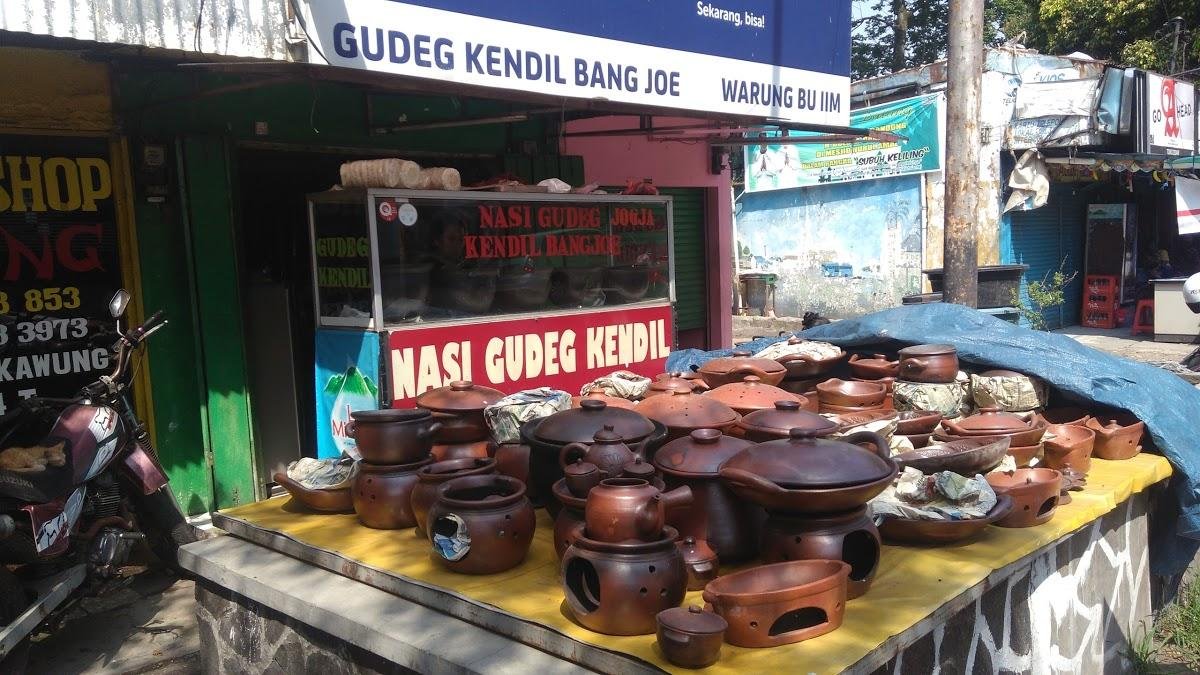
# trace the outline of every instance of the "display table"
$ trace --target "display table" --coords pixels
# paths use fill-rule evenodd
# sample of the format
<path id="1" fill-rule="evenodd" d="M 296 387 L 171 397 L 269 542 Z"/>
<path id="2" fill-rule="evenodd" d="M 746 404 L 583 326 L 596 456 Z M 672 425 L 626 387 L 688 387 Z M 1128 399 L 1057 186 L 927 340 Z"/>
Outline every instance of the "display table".
<path id="1" fill-rule="evenodd" d="M 1121 658 L 1120 639 L 1150 613 L 1146 544 L 1146 488 L 1167 478 L 1172 470 L 1162 457 L 1144 454 L 1124 462 L 1095 461 L 1087 487 L 1043 526 L 1025 529 L 991 527 L 970 543 L 937 548 L 885 546 L 875 583 L 864 597 L 849 602 L 842 628 L 803 643 L 758 650 L 724 646 L 721 660 L 707 672 L 874 672 L 929 672 L 935 662 L 956 672 L 1045 669 L 1096 670 Z M 614 637 L 593 633 L 572 622 L 565 613 L 549 517 L 541 511 L 530 557 L 518 568 L 496 575 L 475 578 L 446 572 L 429 558 L 429 545 L 411 530 L 385 531 L 363 528 L 353 515 L 314 515 L 301 512 L 284 496 L 214 515 L 214 523 L 242 541 L 235 544 L 259 552 L 230 554 L 231 541 L 204 541 L 185 548 L 184 564 L 199 576 L 198 594 L 218 595 L 219 614 L 257 616 L 268 614 L 300 634 L 296 620 L 269 598 L 245 595 L 260 577 L 238 581 L 239 566 L 268 560 L 272 550 L 297 558 L 290 564 L 327 570 L 457 619 L 570 662 L 601 671 L 677 670 L 660 657 L 654 636 Z M 408 646 L 428 629 L 424 624 L 391 623 L 385 628 Z M 342 617 L 382 630 L 372 616 Z M 326 626 L 310 626 L 318 636 L 338 636 Z M 699 591 L 689 593 L 685 603 L 700 603 Z M 474 668 L 442 663 L 445 669 L 470 671 Z M 220 645 L 213 645 L 211 658 L 219 658 Z M 227 632 L 219 625 L 212 625 L 215 636 Z M 437 656 L 437 644 L 428 647 L 430 656 Z"/>
<path id="2" fill-rule="evenodd" d="M 1178 342 L 1187 343 L 1195 341 L 1200 335 L 1200 316 L 1192 312 L 1185 304 L 1182 291 L 1186 278 L 1171 278 L 1152 280 L 1154 291 L 1154 340 L 1162 342 Z"/>

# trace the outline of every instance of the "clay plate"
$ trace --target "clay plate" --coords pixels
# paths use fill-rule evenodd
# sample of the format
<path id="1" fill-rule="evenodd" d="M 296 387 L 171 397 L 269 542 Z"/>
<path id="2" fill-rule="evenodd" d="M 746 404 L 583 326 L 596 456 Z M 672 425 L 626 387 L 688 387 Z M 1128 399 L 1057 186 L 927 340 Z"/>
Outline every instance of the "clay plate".
<path id="1" fill-rule="evenodd" d="M 353 513 L 354 511 L 350 487 L 330 490 L 316 489 L 310 489 L 291 479 L 284 472 L 276 472 L 273 477 L 274 481 L 288 492 L 293 499 L 309 510 L 324 513 Z"/>
<path id="2" fill-rule="evenodd" d="M 942 420 L 942 413 L 935 411 L 917 410 L 919 411 L 906 411 L 898 413 L 897 434 L 909 436 L 921 434 L 931 434 Z"/>
<path id="3" fill-rule="evenodd" d="M 889 543 L 924 545 L 942 545 L 961 541 L 972 537 L 993 523 L 1009 515 L 1013 507 L 1012 499 L 1006 495 L 997 495 L 997 503 L 984 518 L 952 521 L 931 521 L 902 518 L 887 518 L 878 527 L 881 537 Z"/>
<path id="4" fill-rule="evenodd" d="M 1010 445 L 1008 437 L 982 437 L 949 442 L 895 455 L 894 459 L 903 466 L 910 466 L 926 474 L 930 474 L 942 471 L 951 471 L 962 475 L 973 476 L 978 473 L 985 473 L 998 465 L 1009 450 Z"/>

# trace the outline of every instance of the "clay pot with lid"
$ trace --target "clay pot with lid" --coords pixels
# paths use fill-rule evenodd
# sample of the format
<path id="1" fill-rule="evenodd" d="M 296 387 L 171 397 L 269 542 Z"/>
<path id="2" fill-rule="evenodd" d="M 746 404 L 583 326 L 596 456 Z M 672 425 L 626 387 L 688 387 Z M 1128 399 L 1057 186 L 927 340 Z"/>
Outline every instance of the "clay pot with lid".
<path id="1" fill-rule="evenodd" d="M 698 373 L 692 372 L 685 373 L 678 372 L 674 373 L 662 373 L 653 380 L 643 400 L 675 390 L 684 391 L 692 391 L 697 393 L 707 390 L 708 387 L 700 377 Z"/>
<path id="2" fill-rule="evenodd" d="M 677 542 L 683 557 L 688 576 L 687 590 L 700 590 L 710 581 L 717 576 L 719 568 L 719 557 L 703 539 L 698 540 L 692 536 L 687 536 Z"/>
<path id="3" fill-rule="evenodd" d="M 1081 426 L 1061 424 L 1052 424 L 1047 427 L 1047 436 L 1043 443 L 1045 467 L 1061 471 L 1068 468 L 1085 475 L 1090 469 L 1096 434 L 1094 430 Z"/>
<path id="4" fill-rule="evenodd" d="M 848 355 L 845 351 L 840 351 L 837 355 L 823 359 L 819 359 L 803 354 L 791 354 L 780 356 L 777 360 L 786 370 L 785 380 L 804 380 L 820 377 L 830 372 L 846 359 Z M 799 344 L 805 341 L 799 338 L 793 337 L 788 340 L 789 345 Z"/>
<path id="5" fill-rule="evenodd" d="M 984 407 L 978 413 L 964 418 L 957 422 L 953 420 L 943 420 L 942 425 L 949 434 L 957 436 L 986 436 L 1009 435 L 1030 430 L 1035 427 L 1036 420 L 1026 419 L 1014 414 L 1002 411 L 996 407 Z"/>
<path id="6" fill-rule="evenodd" d="M 433 544 L 432 557 L 449 571 L 466 574 L 494 574 L 517 566 L 525 559 L 531 544 L 536 524 L 533 508 L 525 494 L 525 486 L 514 478 L 498 475 L 474 475 L 450 480 L 438 487 L 436 502 L 430 509 L 427 523 L 430 540 Z"/>
<path id="7" fill-rule="evenodd" d="M 589 491 L 606 477 L 595 464 L 584 461 L 578 457 L 575 461 L 563 467 L 565 485 L 573 496 L 585 498 Z"/>
<path id="8" fill-rule="evenodd" d="M 809 404 L 807 398 L 801 395 L 788 392 L 776 386 L 766 384 L 756 375 L 745 376 L 741 382 L 729 383 L 708 391 L 706 395 L 723 403 L 739 414 L 744 415 L 763 409 L 773 409 L 776 401 L 796 400 L 803 408 Z"/>
<path id="9" fill-rule="evenodd" d="M 751 568 L 720 577 L 709 584 L 703 592 L 704 601 L 729 623 L 724 638 L 731 645 L 754 648 L 770 647 L 802 641 L 830 632 L 841 626 L 844 615 L 850 566 L 843 562 L 832 560 L 805 560 L 776 563 Z"/>
<path id="10" fill-rule="evenodd" d="M 607 406 L 632 410 L 635 408 L 636 404 L 632 401 L 623 398 L 607 395 L 602 388 L 597 387 L 590 389 L 580 396 L 572 397 L 572 407 L 579 408 L 583 400 L 595 400 L 604 402 Z"/>
<path id="11" fill-rule="evenodd" d="M 645 461 L 640 456 L 634 458 L 634 460 L 622 466 L 619 477 L 645 480 L 653 484 L 657 476 L 657 472 L 653 464 Z"/>
<path id="12" fill-rule="evenodd" d="M 886 355 L 877 353 L 870 358 L 864 357 L 858 354 L 854 354 L 849 357 L 849 367 L 854 377 L 866 380 L 878 380 L 897 377 L 899 370 L 899 361 L 887 359 Z"/>
<path id="13" fill-rule="evenodd" d="M 424 537 L 426 532 L 425 528 L 429 511 L 436 500 L 437 490 L 442 484 L 459 477 L 491 474 L 496 472 L 496 459 L 486 458 L 468 458 L 454 459 L 436 462 L 423 467 L 417 471 L 417 482 L 412 491 L 410 500 L 418 535 Z"/>
<path id="14" fill-rule="evenodd" d="M 1093 453 L 1096 457 L 1107 460 L 1125 460 L 1137 455 L 1141 450 L 1141 442 L 1144 432 L 1144 423 L 1130 416 L 1115 418 L 1093 419 L 1086 422 L 1086 427 L 1095 432 L 1095 439 Z"/>
<path id="15" fill-rule="evenodd" d="M 898 379 L 911 382 L 948 384 L 955 382 L 959 371 L 959 366 L 956 349 L 951 345 L 934 344 L 930 345 L 918 345 L 905 348 L 899 351 Z"/>
<path id="16" fill-rule="evenodd" d="M 670 663 L 684 668 L 704 668 L 719 660 L 721 648 L 728 625 L 725 619 L 696 605 L 692 605 L 687 608 L 678 607 L 665 610 L 657 615 L 657 636 L 659 648 Z"/>
<path id="17" fill-rule="evenodd" d="M 753 558 L 758 555 L 759 535 L 766 515 L 760 506 L 737 497 L 719 476 L 719 468 L 725 461 L 751 445 L 748 441 L 723 435 L 716 429 L 700 429 L 683 438 L 672 441 L 658 450 L 653 461 L 662 474 L 665 484 L 670 488 L 688 486 L 693 493 L 693 504 L 691 508 L 670 510 L 667 515 L 668 522 L 686 536 L 705 541 L 725 563 L 739 563 Z"/>
<path id="18" fill-rule="evenodd" d="M 442 427 L 441 423 L 435 420 L 432 413 L 423 409 L 384 409 L 355 411 L 351 412 L 351 420 L 347 427 L 347 435 L 355 439 L 358 452 L 364 461 L 376 465 L 394 466 L 422 461 L 430 455 L 434 436 Z"/>
<path id="19" fill-rule="evenodd" d="M 606 425 L 595 433 L 590 444 L 580 443 L 569 443 L 563 446 L 559 454 L 559 464 L 564 470 L 578 460 L 593 465 L 599 472 L 600 479 L 620 477 L 624 466 L 637 459 L 644 459 L 644 450 L 639 446 L 637 450 L 631 449 L 615 431 L 612 425 Z"/>
<path id="20" fill-rule="evenodd" d="M 876 406 L 882 404 L 887 394 L 887 388 L 883 384 L 875 382 L 848 381 L 834 378 L 816 385 L 820 405 L 825 406 L 829 405 L 843 407 L 863 407 Z"/>
<path id="21" fill-rule="evenodd" d="M 404 529 L 416 526 L 416 518 L 412 509 L 411 498 L 412 492 L 418 482 L 417 471 L 433 462 L 430 456 L 420 461 L 398 465 L 377 465 L 362 461 L 356 463 L 356 473 L 352 483 L 351 492 L 354 510 L 363 525 L 376 529 Z"/>
<path id="22" fill-rule="evenodd" d="M 761 505 L 770 512 L 803 513 L 825 513 L 858 508 L 884 490 L 898 473 L 898 465 L 891 458 L 888 442 L 876 433 L 864 431 L 851 434 L 841 440 L 819 439 L 811 430 L 796 428 L 791 431 L 789 439 L 772 441 L 751 446 L 725 462 L 719 473 L 737 495 Z M 875 447 L 874 453 L 860 447 L 856 443 L 868 443 Z"/>
<path id="23" fill-rule="evenodd" d="M 680 390 L 670 390 L 666 394 L 643 400 L 637 407 L 638 412 L 653 420 L 666 426 L 668 430 L 668 441 L 688 435 L 693 430 L 701 428 L 729 429 L 737 423 L 741 417 L 728 406 L 718 400 L 708 396 Z"/>
<path id="24" fill-rule="evenodd" d="M 714 388 L 727 384 L 741 381 L 747 375 L 757 376 L 764 382 L 773 386 L 779 384 L 784 378 L 787 372 L 784 366 L 776 360 L 763 358 L 755 358 L 747 351 L 734 351 L 731 356 L 714 358 L 702 364 L 697 371 L 709 388 Z"/>
<path id="25" fill-rule="evenodd" d="M 816 435 L 830 435 L 839 429 L 837 423 L 803 409 L 797 401 L 778 401 L 773 408 L 754 412 L 742 418 L 737 425 L 746 439 L 755 442 L 761 442 L 790 437 L 791 429 L 800 428 L 811 432 Z"/>
<path id="26" fill-rule="evenodd" d="M 462 444 L 488 440 L 489 430 L 484 419 L 484 408 L 504 398 L 505 394 L 495 389 L 467 381 L 455 381 L 446 386 L 430 390 L 416 397 L 416 407 L 431 411 L 434 417 L 441 425 L 434 437 L 434 443 L 445 445 Z"/>
<path id="27" fill-rule="evenodd" d="M 660 537 L 664 528 L 667 509 L 690 504 L 692 500 L 692 493 L 686 485 L 664 493 L 648 482 L 640 479 L 613 478 L 604 480 L 590 491 L 586 499 L 585 511 L 586 533 L 589 538 L 607 543 L 623 543 L 653 541 Z"/>
<path id="28" fill-rule="evenodd" d="M 1022 468 L 1010 473 L 994 472 L 985 476 L 988 482 L 998 494 L 1008 495 L 1013 500 L 1013 508 L 1009 515 L 994 523 L 1002 527 L 1020 528 L 1037 526 L 1050 520 L 1053 516 L 1060 498 L 1062 476 L 1059 471 L 1046 468 Z"/>

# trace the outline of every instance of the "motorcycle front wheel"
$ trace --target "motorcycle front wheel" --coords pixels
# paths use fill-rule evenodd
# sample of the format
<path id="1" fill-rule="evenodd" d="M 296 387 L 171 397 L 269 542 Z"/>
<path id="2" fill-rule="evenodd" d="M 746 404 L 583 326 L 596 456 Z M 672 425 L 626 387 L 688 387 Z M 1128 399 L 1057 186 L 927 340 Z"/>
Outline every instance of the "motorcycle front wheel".
<path id="1" fill-rule="evenodd" d="M 165 486 L 150 495 L 134 494 L 134 506 L 140 518 L 141 528 L 151 549 L 157 557 L 181 575 L 187 576 L 187 572 L 180 567 L 178 560 L 178 548 L 183 545 L 194 542 L 198 540 L 195 528 L 189 524 L 181 511 L 169 486 Z"/>

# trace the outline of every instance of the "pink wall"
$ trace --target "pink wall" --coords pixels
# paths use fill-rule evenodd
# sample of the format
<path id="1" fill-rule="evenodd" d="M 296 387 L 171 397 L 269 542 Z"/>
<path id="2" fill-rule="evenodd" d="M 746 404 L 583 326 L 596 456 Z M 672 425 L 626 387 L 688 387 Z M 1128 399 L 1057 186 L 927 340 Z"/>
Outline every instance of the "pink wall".
<path id="1" fill-rule="evenodd" d="M 687 141 L 651 139 L 644 135 L 622 136 L 565 137 L 562 153 L 584 157 L 585 181 L 607 185 L 624 185 L 628 179 L 650 178 L 657 186 L 707 188 L 706 267 L 709 273 L 708 288 L 708 324 L 707 344 L 690 346 L 724 348 L 732 345 L 732 223 L 731 178 L 727 168 L 718 175 L 711 174 L 709 148 L 705 141 L 694 139 Z M 611 116 L 570 122 L 566 127 L 567 133 L 588 131 L 637 128 L 640 120 L 635 116 Z M 653 120 L 656 127 L 699 124 L 704 120 L 685 118 L 657 117 Z"/>

